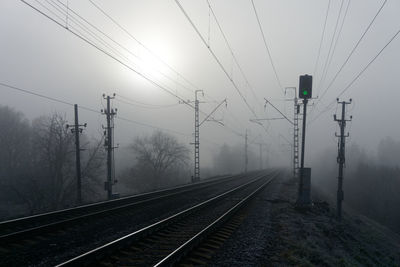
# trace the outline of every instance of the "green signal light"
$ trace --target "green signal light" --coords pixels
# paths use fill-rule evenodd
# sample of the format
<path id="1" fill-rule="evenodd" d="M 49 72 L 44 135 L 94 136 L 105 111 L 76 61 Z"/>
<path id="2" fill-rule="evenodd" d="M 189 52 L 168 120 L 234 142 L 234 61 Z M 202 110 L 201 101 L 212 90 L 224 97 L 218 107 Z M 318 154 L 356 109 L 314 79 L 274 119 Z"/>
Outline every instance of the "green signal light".
<path id="1" fill-rule="evenodd" d="M 308 95 L 308 91 L 306 90 L 304 90 L 303 93 L 303 95 Z"/>

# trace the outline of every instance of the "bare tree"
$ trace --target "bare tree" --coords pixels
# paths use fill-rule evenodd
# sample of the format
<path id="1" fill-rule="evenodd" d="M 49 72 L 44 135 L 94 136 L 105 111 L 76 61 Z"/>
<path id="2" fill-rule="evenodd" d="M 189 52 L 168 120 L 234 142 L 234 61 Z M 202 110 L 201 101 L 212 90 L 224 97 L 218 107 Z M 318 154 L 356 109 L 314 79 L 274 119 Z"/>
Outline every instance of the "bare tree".
<path id="1" fill-rule="evenodd" d="M 67 122 L 64 116 L 56 113 L 49 117 L 41 117 L 33 121 L 34 134 L 33 137 L 34 145 L 34 161 L 38 176 L 38 179 L 44 191 L 50 210 L 58 209 L 62 204 L 66 204 L 73 199 L 74 181 L 74 156 L 73 135 L 70 134 L 66 127 Z"/>
<path id="2" fill-rule="evenodd" d="M 0 106 L 0 164 L 0 218 L 6 218 L 49 211 L 73 205 L 75 201 L 76 180 L 74 148 L 74 136 L 66 128 L 66 120 L 64 116 L 56 113 L 50 116 L 43 116 L 33 121 L 32 126 L 22 113 L 17 112 L 10 108 Z M 104 162 L 104 153 L 102 147 L 103 139 L 94 141 L 88 140 L 84 134 L 82 138 L 85 150 L 82 154 L 82 167 L 83 189 L 86 201 L 100 200 L 103 189 L 101 180 Z"/>
<path id="3" fill-rule="evenodd" d="M 189 149 L 185 146 L 179 143 L 176 138 L 160 131 L 156 131 L 150 136 L 136 138 L 132 146 L 132 148 L 135 153 L 137 161 L 136 168 L 143 175 L 149 172 L 156 187 L 159 187 L 162 180 L 167 174 L 167 173 L 186 166 L 189 159 Z"/>
<path id="4" fill-rule="evenodd" d="M 92 201 L 100 199 L 104 193 L 103 186 L 103 178 L 105 163 L 105 150 L 103 149 L 104 139 L 104 135 L 101 139 L 90 142 L 88 141 L 84 142 L 85 151 L 82 156 L 82 183 L 84 196 L 83 199 L 85 201 Z M 82 137 L 83 140 L 87 139 L 84 134 Z"/>
<path id="5" fill-rule="evenodd" d="M 31 129 L 28 121 L 24 117 L 22 113 L 14 111 L 14 110 L 8 107 L 0 107 L 0 179 L 0 183 L 9 183 L 16 179 L 16 177 L 21 175 L 28 166 L 29 162 L 30 140 Z"/>
<path id="6" fill-rule="evenodd" d="M 27 178 L 31 172 L 31 163 L 30 159 L 31 153 L 31 128 L 28 120 L 24 118 L 23 114 L 8 107 L 0 107 L 0 193 L 0 202 L 5 204 L 0 206 L 0 216 L 5 217 L 12 216 L 19 211 L 15 207 L 28 206 L 30 211 L 34 202 L 27 201 L 24 194 L 20 191 L 26 190 L 32 186 L 30 183 L 28 186 Z"/>

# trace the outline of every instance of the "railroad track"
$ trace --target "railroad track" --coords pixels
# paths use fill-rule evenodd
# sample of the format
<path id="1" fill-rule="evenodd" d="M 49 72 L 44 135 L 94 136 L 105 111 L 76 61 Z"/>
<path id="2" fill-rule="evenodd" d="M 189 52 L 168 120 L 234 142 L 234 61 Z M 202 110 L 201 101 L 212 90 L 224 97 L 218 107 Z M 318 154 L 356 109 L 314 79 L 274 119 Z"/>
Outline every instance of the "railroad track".
<path id="1" fill-rule="evenodd" d="M 147 202 L 155 201 L 195 190 L 199 190 L 235 179 L 239 179 L 242 177 L 237 175 L 235 176 L 230 176 L 208 181 L 203 181 L 198 183 L 175 187 L 170 189 L 161 190 L 103 202 L 52 212 L 0 222 L 0 246 L 25 238 L 29 238 L 34 235 L 41 234 L 54 230 L 58 230 L 94 217 L 104 216 L 111 213 L 125 210 Z"/>
<path id="2" fill-rule="evenodd" d="M 250 181 L 196 205 L 134 232 L 58 265 L 59 266 L 164 266 L 176 264 L 181 261 L 207 237 L 227 221 L 256 194 L 271 182 L 278 174 L 277 172 L 271 175 L 260 174 Z M 207 249 L 202 248 L 203 252 L 197 253 L 207 258 L 205 251 L 211 251 L 217 247 L 216 244 L 221 243 L 223 238 L 230 232 L 226 230 L 222 233 L 216 234 L 217 241 L 213 244 L 209 245 Z M 193 257 L 189 258 L 193 260 L 190 264 L 199 265 L 202 261 Z M 233 231 L 235 225 L 231 224 L 228 228 Z"/>
<path id="3" fill-rule="evenodd" d="M 227 176 L 198 183 L 150 193 L 69 209 L 0 223 L 0 265 L 21 266 L 45 266 L 54 265 L 115 239 L 157 221 L 161 218 L 165 218 L 175 213 L 235 186 L 244 183 L 260 172 L 255 172 L 245 175 Z"/>

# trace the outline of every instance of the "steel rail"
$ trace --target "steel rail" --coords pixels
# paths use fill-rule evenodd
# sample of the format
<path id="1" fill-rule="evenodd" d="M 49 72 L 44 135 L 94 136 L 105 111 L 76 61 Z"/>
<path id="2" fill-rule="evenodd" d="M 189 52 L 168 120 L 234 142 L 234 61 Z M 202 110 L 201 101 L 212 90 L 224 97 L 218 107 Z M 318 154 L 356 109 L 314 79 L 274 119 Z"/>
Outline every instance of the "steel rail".
<path id="1" fill-rule="evenodd" d="M 131 207 L 169 197 L 191 191 L 200 189 L 211 186 L 231 180 L 240 178 L 242 175 L 234 175 L 221 178 L 214 180 L 201 182 L 193 184 L 185 185 L 172 188 L 145 193 L 114 200 L 101 202 L 73 208 L 42 214 L 6 221 L 0 223 L 0 229 L 13 228 L 23 230 L 15 230 L 5 234 L 0 235 L 0 244 L 2 244 L 41 232 L 59 228 L 74 223 L 81 221 L 90 217 L 99 216 L 109 213 L 116 212 Z M 48 220 L 53 218 L 57 220 L 38 225 L 42 220 Z M 33 224 L 38 224 L 37 226 L 31 227 Z M 28 227 L 24 228 L 25 224 Z"/>
<path id="2" fill-rule="evenodd" d="M 263 179 L 269 174 L 265 174 L 258 175 L 250 181 L 200 203 L 193 206 L 168 217 L 150 225 L 124 236 L 85 253 L 62 263 L 56 266 L 77 266 L 88 265 L 120 249 L 129 245 L 143 237 L 149 236 L 150 234 L 175 222 L 199 210 L 239 191 Z"/>
<path id="3" fill-rule="evenodd" d="M 244 205 L 249 202 L 252 198 L 269 184 L 276 178 L 278 174 L 276 175 L 264 183 L 259 187 L 226 212 L 213 222 L 206 227 L 201 231 L 187 241 L 178 248 L 156 264 L 153 266 L 168 266 L 172 265 L 180 260 L 184 256 L 193 248 L 209 235 L 209 234 L 217 229 L 221 225 L 227 221 L 233 216 L 234 216 L 239 209 Z"/>

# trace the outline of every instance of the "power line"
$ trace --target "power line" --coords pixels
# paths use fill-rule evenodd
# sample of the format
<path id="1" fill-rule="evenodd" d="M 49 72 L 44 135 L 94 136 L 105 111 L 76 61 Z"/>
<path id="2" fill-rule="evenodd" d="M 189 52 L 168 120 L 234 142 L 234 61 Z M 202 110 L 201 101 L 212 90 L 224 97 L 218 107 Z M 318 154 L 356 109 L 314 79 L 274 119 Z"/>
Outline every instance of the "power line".
<path id="1" fill-rule="evenodd" d="M 66 10 L 70 10 L 77 16 L 89 25 L 99 32 L 125 51 L 136 58 L 144 62 L 144 61 L 141 57 L 137 55 L 120 43 L 116 41 L 97 27 L 81 16 L 76 12 L 70 8 L 69 8 L 63 3 L 59 0 L 56 0 L 65 7 L 69 9 Z M 124 28 L 113 19 L 109 16 L 99 7 L 93 3 L 92 4 L 101 11 L 119 27 L 124 31 L 129 34 L 130 37 L 137 42 L 161 62 L 176 73 L 180 77 L 184 78 L 186 82 L 187 79 L 175 70 L 169 65 L 157 56 L 149 49 L 140 42 Z M 193 92 L 193 91 L 178 81 L 173 79 L 161 71 L 153 67 L 153 68 L 165 78 L 172 82 L 177 84 L 189 92 Z M 132 63 L 133 62 L 121 53 L 117 51 L 117 52 L 128 61 Z M 95 35 L 102 40 L 104 43 L 104 39 Z M 111 48 L 112 49 L 115 51 L 115 49 Z M 88 27 L 82 26 L 86 28 Z"/>
<path id="2" fill-rule="evenodd" d="M 327 71 L 327 66 L 331 53 L 333 44 L 336 34 L 337 30 L 337 26 L 338 26 L 341 14 L 344 1 L 345 0 L 341 0 L 341 4 L 340 7 L 336 21 L 334 29 L 334 33 L 333 33 L 329 48 L 329 49 L 325 62 L 323 69 L 322 75 L 317 87 L 317 88 L 321 85 L 322 87 L 323 80 L 325 75 Z"/>
<path id="3" fill-rule="evenodd" d="M 247 100 L 243 95 L 237 85 L 233 79 L 229 74 L 221 62 L 202 35 L 183 7 L 180 3 L 179 0 L 175 0 L 176 5 L 177 4 L 181 11 L 192 26 L 204 44 L 210 52 L 213 57 L 223 71 L 234 87 L 247 107 L 256 118 L 258 118 L 257 114 L 255 112 L 251 106 L 249 104 Z M 261 124 L 262 127 L 267 134 L 272 138 L 271 134 L 265 126 L 265 125 Z"/>
<path id="4" fill-rule="evenodd" d="M 322 33 L 320 43 L 319 48 L 315 65 L 314 70 L 314 75 L 316 75 L 317 68 L 321 52 L 322 45 L 325 34 L 326 27 L 328 15 L 329 13 L 331 0 L 329 0 L 326 12 L 324 24 Z"/>
<path id="5" fill-rule="evenodd" d="M 6 87 L 10 89 L 15 90 L 20 92 L 38 97 L 52 101 L 70 106 L 74 106 L 74 104 L 70 102 L 60 99 L 52 97 L 42 94 L 34 92 L 35 91 L 25 89 L 8 84 L 1 82 L 0 81 L 0 86 Z M 160 127 L 145 123 L 118 116 L 117 119 L 133 123 L 139 125 L 144 126 L 155 129 L 163 130 L 185 136 L 191 136 L 191 134 L 188 134 L 169 129 Z M 92 112 L 98 114 L 102 114 L 101 112 L 95 109 L 91 108 L 81 105 L 79 105 L 79 109 L 80 109 Z"/>
<path id="6" fill-rule="evenodd" d="M 270 60 L 271 65 L 273 69 L 275 76 L 282 93 L 284 93 L 284 90 L 281 84 L 281 82 L 277 73 L 276 67 L 275 67 L 270 50 L 267 43 L 265 35 L 260 22 L 259 17 L 257 12 L 256 7 L 253 0 L 251 0 L 253 8 L 258 24 L 260 30 L 262 35 L 263 41 L 265 47 Z"/>
<path id="7" fill-rule="evenodd" d="M 321 87 L 325 81 L 329 69 L 333 58 L 335 53 L 339 38 L 340 38 L 343 27 L 345 22 L 350 4 L 351 0 L 349 0 L 347 3 L 347 4 L 340 28 L 334 43 L 332 53 L 328 61 L 327 67 L 324 74 L 322 78 Z"/>
<path id="8" fill-rule="evenodd" d="M 164 86 L 148 77 L 144 74 L 135 69 L 123 61 L 97 45 L 82 34 L 79 30 L 72 26 L 68 25 L 68 28 L 41 10 L 34 6 L 28 3 L 24 0 L 20 0 L 24 3 L 39 13 L 71 33 L 91 46 L 95 48 L 104 54 L 108 56 L 127 68 L 131 70 L 152 84 L 156 86 L 182 101 L 186 101 L 183 98 L 169 90 Z M 62 19 L 48 8 L 36 0 L 40 5 L 57 17 L 62 20 Z M 186 103 L 189 107 L 195 108 L 188 103 Z M 114 39 L 113 42 L 117 43 Z M 205 114 L 202 110 L 201 113 Z M 267 131 L 263 125 L 265 131 Z M 227 129 L 229 128 L 225 126 Z"/>
<path id="9" fill-rule="evenodd" d="M 358 80 L 358 79 L 369 67 L 381 54 L 394 39 L 399 35 L 400 31 L 400 28 L 390 39 L 382 48 L 369 62 L 353 79 L 338 95 L 337 98 L 343 95 L 354 83 L 354 82 Z M 318 115 L 316 118 L 311 121 L 310 122 L 310 123 L 316 120 L 324 113 L 330 109 L 328 109 L 318 114 L 320 115 Z M 336 100 L 334 100 L 329 104 L 327 108 L 329 108 L 334 104 Z"/>
<path id="10" fill-rule="evenodd" d="M 196 86 L 188 80 L 181 74 L 175 70 L 169 65 L 157 56 L 149 49 L 140 42 L 131 34 L 124 28 L 119 24 L 110 16 L 101 9 L 102 12 L 110 19 L 125 31 L 132 38 L 157 58 L 164 64 L 166 65 L 178 75 L 183 78 L 194 86 Z M 123 45 L 113 39 L 108 35 L 102 31 L 97 27 L 81 16 L 78 13 L 71 9 L 72 12 L 89 25 L 116 44 L 123 49 L 135 57 L 142 60 L 141 58 L 133 53 Z M 78 21 L 80 27 L 84 27 L 86 30 L 88 32 L 98 40 L 104 44 L 105 43 L 107 47 L 115 51 L 115 50 L 107 44 L 105 40 L 97 35 L 91 31 L 84 25 Z M 176 81 L 174 81 L 164 73 L 160 72 L 163 76 L 172 81 L 177 83 L 187 90 L 192 91 L 186 87 L 182 84 Z M 124 57 L 127 61 L 132 62 L 127 58 L 122 55 L 118 50 L 117 52 L 120 56 Z M 59 0 L 57 0 L 61 4 L 65 6 L 63 7 L 69 8 Z M 206 115 L 206 113 L 200 110 L 202 114 Z M 229 114 L 235 119 L 234 115 L 231 113 Z M 177 98 L 180 99 L 182 102 L 182 98 Z M 100 7 L 94 5 L 98 8 Z M 64 12 L 62 11 L 58 10 L 60 12 Z M 45 9 L 49 10 L 48 8 Z"/>
<path id="11" fill-rule="evenodd" d="M 102 8 L 92 0 L 89 0 L 90 3 L 111 21 L 124 32 L 132 39 L 135 41 L 141 46 L 148 52 L 166 66 L 179 77 L 181 77 L 184 81 L 197 90 L 201 90 L 198 86 L 191 81 L 181 73 L 179 72 L 155 53 L 143 43 L 134 36 L 131 32 L 127 30 L 127 28 L 123 26 L 114 18 Z M 238 119 L 228 109 L 230 116 L 236 121 L 240 123 Z M 209 95 L 210 94 L 205 93 L 206 96 L 211 100 L 218 102 L 218 101 Z M 189 88 L 185 87 L 184 88 L 189 90 Z M 195 90 L 191 90 L 192 93 Z M 179 85 L 183 86 L 182 84 Z"/>
<path id="12" fill-rule="evenodd" d="M 154 57 L 167 67 L 177 75 L 182 78 L 190 85 L 196 89 L 200 89 L 197 86 L 190 81 L 183 75 L 175 69 L 169 64 L 140 41 L 130 32 L 117 21 L 103 9 L 97 4 L 92 0 L 89 0 L 90 3 L 103 14 L 131 38 L 135 41 Z M 194 90 L 190 90 L 190 89 L 182 85 L 180 85 L 184 88 L 192 92 L 194 92 Z"/>
<path id="13" fill-rule="evenodd" d="M 83 36 L 74 31 L 72 31 L 70 27 L 67 28 L 59 22 L 34 6 L 28 3 L 24 0 L 21 0 L 21 1 L 47 18 L 68 31 L 77 37 L 90 45 L 106 55 L 113 59 L 119 63 L 137 74 L 152 84 L 166 92 L 182 101 L 186 101 L 183 98 L 169 90 L 164 86 L 151 79 L 144 74 L 135 69 L 129 65 L 103 49 L 94 43 Z M 185 103 L 192 108 L 195 108 L 189 103 Z"/>
<path id="14" fill-rule="evenodd" d="M 142 108 L 151 109 L 163 109 L 172 107 L 180 105 L 178 104 L 180 103 L 162 105 L 158 105 L 145 103 L 138 101 L 132 99 L 124 96 L 118 95 L 116 95 L 116 97 L 115 101 L 116 101 L 129 105 Z"/>
<path id="15" fill-rule="evenodd" d="M 11 85 L 6 83 L 0 82 L 0 86 L 31 95 L 48 100 L 54 102 L 70 106 L 74 106 L 74 104 L 70 102 L 60 99 L 52 97 L 42 94 L 34 92 L 34 91 Z M 116 119 L 138 125 L 158 130 L 161 130 L 179 135 L 187 137 L 191 137 L 193 135 L 174 130 L 157 126 L 142 122 L 123 117 L 117 115 Z M 101 115 L 102 113 L 95 109 L 80 105 L 79 104 L 78 109 L 84 110 L 95 113 Z M 202 140 L 215 145 L 220 145 L 220 144 L 202 137 Z M 236 132 L 232 130 L 232 133 L 237 134 Z"/>
<path id="16" fill-rule="evenodd" d="M 319 99 L 316 104 L 317 105 L 319 101 L 323 98 L 326 93 L 331 87 L 345 66 L 348 62 L 351 57 L 354 53 L 365 36 L 366 34 L 369 30 L 377 17 L 378 16 L 385 5 L 387 1 L 388 0 L 384 0 L 384 1 L 379 9 L 376 13 L 363 33 L 359 39 L 356 44 L 351 51 L 344 62 L 336 73 L 331 81 L 319 98 Z"/>
<path id="17" fill-rule="evenodd" d="M 397 37 L 400 32 L 400 28 L 396 33 L 385 45 L 375 56 L 360 72 L 341 92 L 337 97 L 339 97 L 349 89 L 353 84 L 368 68 L 380 55 L 393 40 Z"/>

